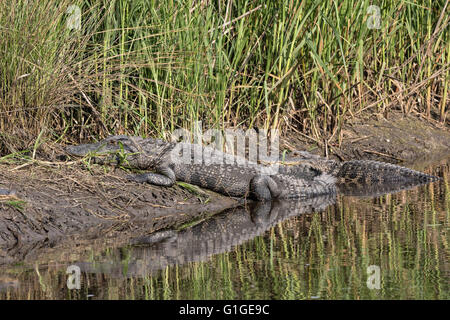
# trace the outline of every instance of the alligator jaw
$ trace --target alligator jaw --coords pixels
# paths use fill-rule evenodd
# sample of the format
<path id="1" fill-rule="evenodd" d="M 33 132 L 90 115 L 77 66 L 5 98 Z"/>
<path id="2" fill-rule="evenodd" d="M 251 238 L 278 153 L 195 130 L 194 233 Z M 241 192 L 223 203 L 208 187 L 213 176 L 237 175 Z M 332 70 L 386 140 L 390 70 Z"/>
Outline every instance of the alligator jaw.
<path id="1" fill-rule="evenodd" d="M 118 135 L 114 136 L 111 136 L 107 138 L 96 143 L 90 143 L 78 145 L 66 146 L 65 151 L 70 155 L 75 156 L 82 157 L 90 155 L 105 155 L 112 154 L 121 152 L 126 153 L 133 153 L 137 152 L 136 146 L 137 144 L 135 141 L 124 135 Z"/>
<path id="2" fill-rule="evenodd" d="M 86 156 L 90 154 L 100 153 L 108 151 L 112 151 L 110 147 L 108 148 L 106 143 L 102 141 L 102 142 L 87 144 L 68 146 L 64 150 L 70 155 L 75 156 L 82 157 Z"/>
<path id="3" fill-rule="evenodd" d="M 375 161 L 359 160 L 353 160 L 342 163 L 338 176 L 338 177 L 346 182 L 352 182 L 361 184 L 388 183 L 416 183 L 418 184 L 432 182 L 440 180 L 440 178 L 407 168 L 392 164 Z"/>

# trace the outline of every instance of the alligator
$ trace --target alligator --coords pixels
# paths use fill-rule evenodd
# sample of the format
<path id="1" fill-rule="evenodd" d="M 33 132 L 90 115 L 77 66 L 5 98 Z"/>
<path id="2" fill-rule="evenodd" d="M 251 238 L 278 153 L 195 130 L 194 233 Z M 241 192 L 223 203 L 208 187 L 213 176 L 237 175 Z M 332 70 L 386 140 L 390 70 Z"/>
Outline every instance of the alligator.
<path id="1" fill-rule="evenodd" d="M 151 170 L 156 171 L 127 176 L 129 180 L 161 186 L 171 186 L 177 181 L 182 181 L 208 189 L 227 196 L 241 198 L 246 197 L 258 200 L 289 199 L 303 199 L 328 194 L 336 194 L 335 178 L 325 173 L 317 173 L 313 178 L 304 179 L 299 173 L 295 176 L 278 173 L 274 175 L 268 167 L 246 159 L 222 152 L 217 149 L 197 144 L 168 142 L 158 139 L 146 139 L 121 135 L 109 137 L 97 143 L 66 147 L 67 154 L 78 156 L 85 156 L 90 155 L 94 163 L 122 165 L 141 170 Z M 309 165 L 301 165 L 305 168 L 309 168 Z"/>
<path id="2" fill-rule="evenodd" d="M 243 206 L 228 209 L 214 216 L 195 225 L 179 230 L 163 230 L 147 235 L 139 236 L 131 239 L 127 254 L 127 267 L 125 273 L 120 255 L 123 254 L 123 249 L 110 250 L 109 260 L 102 260 L 94 262 L 76 262 L 75 265 L 79 266 L 82 272 L 93 273 L 106 273 L 116 277 L 144 276 L 159 270 L 163 270 L 168 266 L 185 264 L 191 262 L 205 261 L 214 255 L 230 251 L 235 247 L 263 234 L 272 227 L 289 218 L 315 212 L 321 212 L 331 205 L 335 203 L 336 197 L 330 194 L 306 199 L 302 201 L 288 200 L 276 201 L 256 201 Z"/>
<path id="3" fill-rule="evenodd" d="M 388 163 L 370 160 L 353 160 L 341 162 L 324 158 L 305 151 L 301 151 L 295 150 L 286 156 L 282 161 L 283 165 L 279 171 L 287 175 L 300 176 L 306 178 L 303 166 L 308 165 L 315 170 L 310 170 L 310 178 L 313 178 L 317 172 L 324 172 L 336 178 L 337 189 L 340 194 L 354 196 L 374 197 L 389 193 L 394 193 L 399 191 L 413 188 L 421 185 L 440 180 L 441 178 L 397 165 Z"/>
<path id="4" fill-rule="evenodd" d="M 304 151 L 295 151 L 280 160 L 273 162 L 253 162 L 241 157 L 235 156 L 210 147 L 180 142 L 166 142 L 160 139 L 133 137 L 120 135 L 109 137 L 99 142 L 66 147 L 66 152 L 73 156 L 90 156 L 94 163 L 124 165 L 135 169 L 156 171 L 126 177 L 130 180 L 162 186 L 171 186 L 177 181 L 182 181 L 215 191 L 228 196 L 253 198 L 257 200 L 290 199 L 308 198 L 329 193 L 334 194 L 338 189 L 365 194 L 364 189 L 369 187 L 369 194 L 378 189 L 380 193 L 400 189 L 402 185 L 409 187 L 438 180 L 440 178 L 393 164 L 368 160 L 353 160 L 340 162 L 323 158 Z M 271 169 L 273 164 L 277 164 L 275 174 Z"/>

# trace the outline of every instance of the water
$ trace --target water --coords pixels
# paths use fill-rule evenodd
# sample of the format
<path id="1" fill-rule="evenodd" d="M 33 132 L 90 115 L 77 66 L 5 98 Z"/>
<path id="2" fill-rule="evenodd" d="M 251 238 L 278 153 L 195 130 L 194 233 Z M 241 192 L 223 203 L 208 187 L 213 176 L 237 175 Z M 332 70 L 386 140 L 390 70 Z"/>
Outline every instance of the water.
<path id="1" fill-rule="evenodd" d="M 450 299 L 450 270 L 448 237 L 450 213 L 449 159 L 433 166 L 427 172 L 444 177 L 443 181 L 373 198 L 340 196 L 334 201 L 326 198 L 303 202 L 264 205 L 227 211 L 213 220 L 181 231 L 177 236 L 160 244 L 103 248 L 96 245 L 83 245 L 81 250 L 55 251 L 44 257 L 37 257 L 33 263 L 22 263 L 0 267 L 0 299 Z M 80 289 L 68 289 L 66 270 L 71 264 L 80 268 Z M 224 228 L 232 232 L 223 232 Z"/>

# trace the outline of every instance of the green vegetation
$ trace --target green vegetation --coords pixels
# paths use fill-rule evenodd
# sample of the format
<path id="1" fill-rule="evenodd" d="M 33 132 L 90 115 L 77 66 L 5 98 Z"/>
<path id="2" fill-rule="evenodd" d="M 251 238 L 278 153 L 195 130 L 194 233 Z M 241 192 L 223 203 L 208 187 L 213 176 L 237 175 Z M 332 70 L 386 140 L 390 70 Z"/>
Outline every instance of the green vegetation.
<path id="1" fill-rule="evenodd" d="M 202 203 L 208 203 L 210 200 L 210 196 L 206 191 L 199 187 L 195 185 L 179 181 L 175 182 L 181 187 L 197 197 Z"/>
<path id="2" fill-rule="evenodd" d="M 18 199 L 7 199 L 7 197 L 4 199 L 0 197 L 0 204 L 3 203 L 12 207 L 16 209 L 21 212 L 23 212 L 25 205 L 27 204 L 26 201 Z"/>
<path id="3" fill-rule="evenodd" d="M 171 131 L 180 127 L 192 129 L 195 121 L 202 120 L 204 128 L 249 127 L 281 128 L 284 133 L 289 129 L 317 138 L 339 139 L 343 123 L 350 118 L 369 113 L 385 114 L 392 109 L 399 109 L 405 113 L 418 113 L 445 122 L 449 103 L 450 51 L 449 4 L 447 0 L 403 1 L 303 1 L 289 0 L 272 2 L 244 0 L 191 1 L 65 0 L 52 2 L 18 0 L 0 2 L 0 153 L 16 152 L 24 149 L 35 150 L 40 144 L 52 141 L 76 140 L 113 133 L 126 133 L 167 138 Z M 380 9 L 380 29 L 367 27 L 378 23 L 368 5 L 377 5 Z M 77 8 L 81 9 L 81 25 L 77 29 Z"/>

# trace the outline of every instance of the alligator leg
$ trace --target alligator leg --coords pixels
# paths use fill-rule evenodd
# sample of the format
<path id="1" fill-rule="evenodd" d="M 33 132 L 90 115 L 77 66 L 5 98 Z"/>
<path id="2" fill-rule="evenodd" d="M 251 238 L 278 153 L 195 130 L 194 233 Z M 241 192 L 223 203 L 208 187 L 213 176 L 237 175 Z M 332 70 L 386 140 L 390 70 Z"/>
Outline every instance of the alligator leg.
<path id="1" fill-rule="evenodd" d="M 255 198 L 260 201 L 267 200 L 271 200 L 275 198 L 280 194 L 280 190 L 279 190 L 276 182 L 269 176 L 259 175 L 253 177 L 250 183 L 250 191 Z"/>
<path id="2" fill-rule="evenodd" d="M 270 221 L 274 221 L 276 217 L 277 216 L 274 217 L 272 213 L 272 208 L 273 202 L 264 201 L 262 202 L 256 202 L 252 204 L 250 204 L 249 209 L 250 207 L 251 221 L 256 225 L 269 225 Z"/>
<path id="3" fill-rule="evenodd" d="M 142 183 L 147 183 L 159 186 L 164 186 L 169 187 L 175 184 L 176 180 L 175 174 L 173 170 L 167 166 L 157 168 L 157 173 L 150 173 L 152 172 L 132 176 L 132 175 L 127 176 L 128 180 L 137 182 Z"/>

